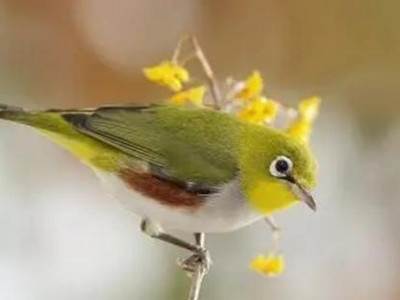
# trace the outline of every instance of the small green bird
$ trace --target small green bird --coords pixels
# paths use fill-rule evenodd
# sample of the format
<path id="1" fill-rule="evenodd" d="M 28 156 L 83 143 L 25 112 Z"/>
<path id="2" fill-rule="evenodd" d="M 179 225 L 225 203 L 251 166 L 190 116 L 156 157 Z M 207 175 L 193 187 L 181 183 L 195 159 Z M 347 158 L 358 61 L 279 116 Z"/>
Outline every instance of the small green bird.
<path id="1" fill-rule="evenodd" d="M 228 114 L 213 110 L 165 105 L 101 107 L 97 109 L 31 111 L 0 105 L 0 118 L 30 126 L 74 154 L 82 161 L 94 169 L 111 195 L 125 204 L 127 208 L 143 218 L 142 229 L 154 237 L 193 251 L 196 259 L 204 259 L 205 250 L 200 241 L 202 233 L 232 231 L 250 224 L 300 201 L 305 202 L 311 209 L 316 210 L 315 202 L 308 191 L 314 187 L 316 179 L 316 162 L 308 148 L 280 131 L 243 122 Z M 197 234 L 197 244 L 188 243 L 165 233 L 161 228 L 177 229 Z M 194 264 L 192 259 L 186 265 Z"/>

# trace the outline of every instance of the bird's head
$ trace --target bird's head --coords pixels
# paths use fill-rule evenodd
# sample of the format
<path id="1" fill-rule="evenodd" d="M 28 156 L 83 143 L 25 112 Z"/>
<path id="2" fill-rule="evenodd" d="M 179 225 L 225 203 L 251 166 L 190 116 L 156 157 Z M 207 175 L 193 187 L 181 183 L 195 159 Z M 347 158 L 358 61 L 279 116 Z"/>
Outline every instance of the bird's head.
<path id="1" fill-rule="evenodd" d="M 246 132 L 241 140 L 239 150 L 240 174 L 242 189 L 244 196 L 257 211 L 265 215 L 269 215 L 285 208 L 300 201 L 308 205 L 311 209 L 316 210 L 316 205 L 309 191 L 316 185 L 316 162 L 307 145 L 300 143 L 284 133 L 271 129 L 265 128 L 260 126 L 258 129 L 252 128 L 251 132 Z"/>

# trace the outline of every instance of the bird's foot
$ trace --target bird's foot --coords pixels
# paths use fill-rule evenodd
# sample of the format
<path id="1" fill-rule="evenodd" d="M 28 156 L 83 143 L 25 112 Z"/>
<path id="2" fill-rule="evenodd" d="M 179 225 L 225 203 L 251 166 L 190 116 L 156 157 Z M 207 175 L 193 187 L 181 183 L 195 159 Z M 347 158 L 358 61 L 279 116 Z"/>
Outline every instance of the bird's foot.
<path id="1" fill-rule="evenodd" d="M 212 262 L 208 250 L 204 249 L 203 249 L 197 253 L 195 253 L 189 257 L 185 259 L 178 259 L 178 264 L 188 275 L 190 277 L 200 268 L 202 272 L 207 273 L 210 268 Z"/>

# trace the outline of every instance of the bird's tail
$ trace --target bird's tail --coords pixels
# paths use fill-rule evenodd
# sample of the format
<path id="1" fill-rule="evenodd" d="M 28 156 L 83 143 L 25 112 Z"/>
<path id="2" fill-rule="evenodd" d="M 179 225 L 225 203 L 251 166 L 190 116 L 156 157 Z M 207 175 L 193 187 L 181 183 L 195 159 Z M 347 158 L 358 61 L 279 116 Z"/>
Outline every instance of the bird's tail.
<path id="1" fill-rule="evenodd" d="M 24 112 L 23 111 L 22 108 L 3 104 L 0 103 L 0 119 L 8 119 L 10 116 L 12 119 L 12 115 L 13 115 Z"/>
<path id="2" fill-rule="evenodd" d="M 0 119 L 10 121 L 28 126 L 34 128 L 42 134 L 61 145 L 71 144 L 70 142 L 82 141 L 87 144 L 89 141 L 87 137 L 85 137 L 73 127 L 73 125 L 66 121 L 62 115 L 66 112 L 62 110 L 53 110 L 41 111 L 27 110 L 17 107 L 1 104 L 0 105 Z"/>
<path id="3" fill-rule="evenodd" d="M 35 113 L 31 113 L 19 107 L 12 106 L 3 104 L 0 104 L 0 119 L 6 120 L 18 123 L 23 124 L 34 127 L 38 127 L 40 126 L 35 126 L 34 117 Z"/>
<path id="4" fill-rule="evenodd" d="M 1 104 L 0 102 L 0 110 L 21 110 L 21 108 L 8 105 L 4 104 Z"/>
<path id="5" fill-rule="evenodd" d="M 0 119 L 8 120 L 14 122 L 27 125 L 36 129 L 43 135 L 55 142 L 75 155 L 84 162 L 92 166 L 106 170 L 112 170 L 116 165 L 117 158 L 119 157 L 117 151 L 99 141 L 87 136 L 76 130 L 74 126 L 64 118 L 65 113 L 69 115 L 74 114 L 90 113 L 89 110 L 59 110 L 37 111 L 32 111 L 26 110 L 16 107 L 0 104 Z"/>
<path id="6" fill-rule="evenodd" d="M 65 121 L 62 116 L 62 111 L 36 111 L 26 110 L 22 108 L 3 104 L 0 104 L 0 119 L 11 121 L 17 123 L 27 125 L 36 129 L 62 134 L 68 134 L 75 133 L 70 124 Z"/>

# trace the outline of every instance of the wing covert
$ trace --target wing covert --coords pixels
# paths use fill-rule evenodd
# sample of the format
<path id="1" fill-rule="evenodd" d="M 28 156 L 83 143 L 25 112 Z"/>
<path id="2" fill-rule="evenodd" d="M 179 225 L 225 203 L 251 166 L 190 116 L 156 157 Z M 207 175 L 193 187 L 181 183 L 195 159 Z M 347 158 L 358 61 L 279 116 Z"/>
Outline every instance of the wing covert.
<path id="1" fill-rule="evenodd" d="M 101 141 L 118 149 L 134 159 L 144 161 L 163 170 L 163 174 L 174 180 L 192 182 L 197 185 L 215 186 L 226 182 L 235 177 L 237 168 L 235 156 L 236 152 L 235 133 L 230 132 L 231 122 L 236 122 L 231 118 L 221 114 L 203 109 L 193 109 L 158 105 L 145 107 L 104 107 L 96 110 L 91 114 L 74 114 L 68 113 L 64 115 L 64 119 L 74 125 L 76 129 L 83 133 Z M 196 131 L 192 131 L 195 125 Z"/>

